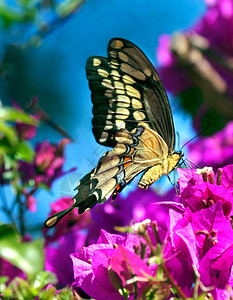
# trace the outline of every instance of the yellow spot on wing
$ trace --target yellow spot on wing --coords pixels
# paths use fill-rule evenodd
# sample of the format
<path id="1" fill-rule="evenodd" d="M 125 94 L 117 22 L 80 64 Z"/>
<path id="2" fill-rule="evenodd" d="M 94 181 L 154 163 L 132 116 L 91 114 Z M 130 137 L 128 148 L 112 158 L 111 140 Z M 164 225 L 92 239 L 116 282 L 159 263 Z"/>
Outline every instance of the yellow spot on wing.
<path id="1" fill-rule="evenodd" d="M 118 40 L 113 40 L 111 43 L 111 47 L 117 49 L 121 49 L 124 45 L 122 41 Z"/>
<path id="2" fill-rule="evenodd" d="M 108 133 L 105 131 L 103 131 L 101 135 L 101 138 L 98 140 L 101 142 L 105 142 L 106 141 L 108 137 Z"/>
<path id="3" fill-rule="evenodd" d="M 133 87 L 129 85 L 126 85 L 126 90 L 128 95 L 133 97 L 140 98 L 140 94 L 138 90 L 137 90 Z"/>
<path id="4" fill-rule="evenodd" d="M 131 77 L 127 75 L 123 75 L 123 81 L 126 83 L 130 84 L 134 84 L 136 81 Z"/>
<path id="5" fill-rule="evenodd" d="M 142 120 L 146 119 L 145 118 L 145 114 L 143 112 L 139 111 L 135 111 L 133 114 L 134 118 L 139 121 Z"/>
<path id="6" fill-rule="evenodd" d="M 117 107 L 116 112 L 118 114 L 126 115 L 128 117 L 130 113 L 128 109 L 124 108 Z"/>
<path id="7" fill-rule="evenodd" d="M 138 100 L 133 98 L 132 101 L 132 107 L 135 109 L 141 109 L 143 107 L 142 103 Z"/>
<path id="8" fill-rule="evenodd" d="M 113 125 L 111 121 L 106 120 L 106 124 L 105 125 L 104 130 L 107 131 L 113 128 Z"/>
<path id="9" fill-rule="evenodd" d="M 150 77 L 152 72 L 151 71 L 150 69 L 144 69 L 144 73 L 149 77 Z"/>
<path id="10" fill-rule="evenodd" d="M 116 123 L 117 128 L 122 129 L 120 128 L 125 128 L 126 127 L 126 123 L 124 121 L 120 120 L 115 120 L 115 125 Z"/>
<path id="11" fill-rule="evenodd" d="M 130 98 L 128 96 L 124 95 L 119 95 L 118 94 L 117 99 L 119 102 L 123 102 L 129 105 L 130 105 Z"/>
<path id="12" fill-rule="evenodd" d="M 110 110 L 108 110 L 108 114 L 106 118 L 109 120 L 112 119 L 113 115 L 111 114 L 114 113 Z"/>
<path id="13" fill-rule="evenodd" d="M 124 85 L 120 82 L 116 82 L 115 80 L 114 85 L 114 87 L 118 89 L 123 89 L 124 91 Z"/>
<path id="14" fill-rule="evenodd" d="M 94 58 L 93 61 L 93 65 L 95 66 L 99 66 L 101 64 L 101 60 L 97 58 Z"/>
<path id="15" fill-rule="evenodd" d="M 103 79 L 103 80 L 101 84 L 106 87 L 112 89 L 113 89 L 113 88 L 111 80 L 107 79 Z"/>
<path id="16" fill-rule="evenodd" d="M 98 74 L 103 77 L 108 77 L 109 75 L 109 74 L 106 70 L 102 69 L 97 69 Z"/>
<path id="17" fill-rule="evenodd" d="M 113 93 L 112 90 L 106 90 L 104 95 L 109 98 L 113 97 Z"/>
<path id="18" fill-rule="evenodd" d="M 119 64 L 117 60 L 115 59 L 113 59 L 109 62 L 113 65 L 118 66 Z"/>
<path id="19" fill-rule="evenodd" d="M 117 57 L 117 52 L 113 50 L 112 50 L 109 52 L 112 57 L 115 58 Z"/>
<path id="20" fill-rule="evenodd" d="M 128 56 L 125 54 L 121 52 L 118 53 L 120 54 L 118 54 L 120 59 L 126 62 L 128 61 Z"/>
<path id="21" fill-rule="evenodd" d="M 111 75 L 115 76 L 120 77 L 120 75 L 118 71 L 114 70 L 112 70 L 111 73 Z"/>
<path id="22" fill-rule="evenodd" d="M 123 89 L 116 89 L 116 93 L 119 94 L 125 94 L 125 90 Z"/>

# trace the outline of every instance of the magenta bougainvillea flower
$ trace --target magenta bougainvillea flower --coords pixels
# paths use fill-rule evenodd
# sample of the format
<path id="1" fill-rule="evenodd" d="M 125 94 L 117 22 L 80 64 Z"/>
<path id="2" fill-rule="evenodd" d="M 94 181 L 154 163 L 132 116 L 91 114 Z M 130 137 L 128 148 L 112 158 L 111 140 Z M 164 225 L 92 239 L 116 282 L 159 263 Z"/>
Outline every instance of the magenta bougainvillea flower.
<path id="1" fill-rule="evenodd" d="M 233 121 L 230 121 L 225 128 L 217 132 L 209 137 L 200 137 L 192 144 L 188 145 L 189 151 L 189 159 L 202 166 L 211 165 L 216 171 L 218 167 L 229 164 L 233 163 Z"/>
<path id="2" fill-rule="evenodd" d="M 36 136 L 37 127 L 33 125 L 23 123 L 19 122 L 16 122 L 15 126 L 17 134 L 19 138 L 25 140 L 29 140 Z"/>
<path id="3" fill-rule="evenodd" d="M 8 282 L 9 282 L 16 277 L 19 277 L 24 279 L 26 278 L 26 274 L 20 269 L 16 267 L 9 262 L 4 259 L 0 258 L 0 265 L 1 267 L 0 272 L 0 276 L 7 276 L 8 278 Z"/>
<path id="4" fill-rule="evenodd" d="M 222 203 L 224 214 L 227 216 L 231 215 L 232 211 L 233 201 L 232 187 L 233 173 L 233 165 L 229 165 L 221 169 L 221 178 L 223 178 L 220 186 L 218 180 L 218 175 L 214 176 L 213 170 L 206 175 L 208 177 L 205 179 L 211 182 L 204 182 L 202 174 L 197 174 L 196 170 L 177 169 L 180 177 L 179 180 L 181 200 L 184 206 L 190 208 L 194 212 L 203 209 L 212 205 L 218 201 L 221 201 Z"/>
<path id="5" fill-rule="evenodd" d="M 137 255 L 130 249 L 129 251 L 126 247 L 119 245 L 113 252 L 109 263 L 112 271 L 116 273 L 120 279 L 120 284 L 128 290 L 133 294 L 135 294 L 135 287 L 134 283 L 127 283 L 127 281 L 131 279 L 135 276 L 146 279 L 145 281 L 137 280 L 137 296 L 141 297 L 145 288 L 148 284 L 148 280 L 146 280 L 149 276 L 153 276 L 152 272 L 148 265 Z"/>
<path id="6" fill-rule="evenodd" d="M 163 201 L 162 205 L 169 207 L 169 214 L 161 228 L 155 217 L 154 221 L 146 220 L 138 224 L 131 224 L 132 230 L 138 231 L 141 226 L 145 226 L 150 243 L 137 234 L 128 233 L 126 237 L 116 234 L 112 234 L 102 230 L 97 242 L 71 255 L 73 261 L 75 284 L 82 289 L 91 297 L 97 299 L 124 299 L 117 290 L 127 289 L 130 300 L 136 293 L 138 298 L 145 297 L 145 292 L 153 286 L 151 279 L 156 277 L 159 269 L 155 261 L 151 260 L 151 248 L 161 244 L 164 262 L 170 275 L 187 297 L 192 297 L 194 292 L 195 276 L 199 276 L 201 284 L 200 291 L 204 285 L 215 299 L 225 299 L 224 296 L 230 296 L 231 291 L 227 286 L 233 287 L 233 276 L 231 269 L 233 262 L 233 233 L 231 222 L 233 195 L 233 165 L 222 167 L 215 175 L 211 168 L 197 169 L 178 169 L 180 193 L 180 202 Z M 154 204 L 154 209 L 161 205 Z"/>
<path id="7" fill-rule="evenodd" d="M 230 272 L 233 261 L 233 257 L 232 253 L 233 247 L 233 233 L 230 222 L 225 217 L 222 210 L 222 204 L 220 201 L 209 207 L 193 213 L 188 207 L 184 216 L 172 210 L 170 213 L 170 229 L 167 236 L 166 247 L 164 253 L 168 268 L 181 288 L 185 291 L 187 296 L 192 296 L 193 278 L 193 264 L 200 275 L 200 279 L 203 285 L 207 287 L 214 287 L 223 290 L 226 286 L 230 277 Z M 214 296 L 216 292 L 214 288 L 212 292 Z"/>
<path id="8" fill-rule="evenodd" d="M 128 283 L 128 281 L 136 276 L 140 277 L 137 281 L 137 293 L 140 297 L 149 281 L 148 276 L 153 276 L 154 268 L 150 269 L 144 260 L 140 256 L 135 254 L 135 249 L 140 249 L 140 241 L 138 237 L 133 234 L 128 234 L 126 238 L 120 235 L 112 234 L 102 230 L 99 238 L 96 244 L 91 245 L 82 249 L 77 253 L 70 255 L 73 261 L 74 271 L 74 276 L 76 285 L 86 292 L 90 297 L 97 299 L 122 299 L 122 297 L 117 290 L 125 287 L 131 294 L 135 293 L 133 281 Z"/>
<path id="9" fill-rule="evenodd" d="M 53 244 L 51 243 L 45 247 L 45 270 L 55 273 L 58 279 L 58 284 L 61 288 L 67 285 L 72 285 L 74 280 L 73 273 L 72 262 L 70 259 L 70 253 L 74 253 L 80 249 L 85 245 L 86 239 L 86 233 L 80 230 L 78 231 L 72 231 L 63 235 L 63 236 L 56 240 L 56 243 Z"/>
<path id="10" fill-rule="evenodd" d="M 19 138 L 23 140 L 29 140 L 36 136 L 38 121 L 37 123 L 36 121 L 36 125 L 32 125 L 24 123 L 20 122 L 22 121 L 17 121 L 15 124 L 15 126 L 16 132 Z M 23 111 L 19 104 L 16 101 L 12 100 L 13 107 L 20 111 Z M 41 118 L 40 117 L 38 114 L 32 115 L 30 113 L 30 117 L 35 119 L 37 121 Z"/>
<path id="11" fill-rule="evenodd" d="M 63 171 L 64 160 L 64 149 L 68 142 L 71 142 L 67 139 L 62 139 L 57 145 L 51 144 L 47 141 L 44 141 L 41 143 L 36 144 L 35 149 L 36 154 L 33 163 L 29 163 L 24 161 L 20 162 L 19 169 L 23 182 L 27 184 L 30 179 L 35 179 L 36 186 L 42 183 L 50 187 L 54 180 L 67 173 Z M 68 172 L 72 171 L 73 170 L 68 171 Z"/>
<path id="12" fill-rule="evenodd" d="M 84 228 L 86 229 L 91 221 L 91 216 L 89 211 L 84 212 L 83 214 L 79 215 L 77 209 L 74 209 L 62 219 L 62 222 L 59 222 L 54 229 L 52 233 L 46 228 L 44 226 L 43 231 L 45 238 L 46 244 L 48 244 L 57 240 L 61 237 L 67 233 L 71 231 L 76 231 L 80 230 Z M 69 197 L 64 197 L 59 199 L 55 202 L 50 204 L 51 209 L 49 215 L 49 216 L 66 209 L 72 205 L 73 203 L 73 199 Z"/>

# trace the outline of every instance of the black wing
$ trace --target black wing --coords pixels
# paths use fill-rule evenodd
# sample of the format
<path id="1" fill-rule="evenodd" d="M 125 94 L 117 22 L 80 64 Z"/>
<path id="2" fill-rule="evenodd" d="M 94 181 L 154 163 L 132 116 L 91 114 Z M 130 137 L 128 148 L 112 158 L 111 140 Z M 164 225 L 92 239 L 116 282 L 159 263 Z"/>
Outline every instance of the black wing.
<path id="1" fill-rule="evenodd" d="M 93 110 L 93 131 L 96 141 L 101 144 L 107 146 L 113 147 L 118 143 L 114 139 L 114 133 L 120 129 L 125 127 L 129 132 L 141 125 L 152 129 L 157 132 L 163 138 L 167 145 L 170 154 L 174 149 L 175 139 L 173 120 L 170 106 L 167 95 L 160 78 L 158 74 L 144 53 L 134 44 L 124 39 L 118 38 L 114 38 L 110 40 L 108 47 L 108 58 L 100 57 L 91 57 L 87 59 L 86 70 L 87 76 L 92 94 Z"/>

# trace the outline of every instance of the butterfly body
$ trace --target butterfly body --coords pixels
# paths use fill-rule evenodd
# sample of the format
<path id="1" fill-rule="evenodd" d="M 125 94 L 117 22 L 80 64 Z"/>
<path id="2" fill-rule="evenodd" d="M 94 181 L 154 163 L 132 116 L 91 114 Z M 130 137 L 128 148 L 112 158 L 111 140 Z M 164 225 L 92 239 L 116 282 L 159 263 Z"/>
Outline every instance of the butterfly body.
<path id="1" fill-rule="evenodd" d="M 166 157 L 164 159 L 162 163 L 154 166 L 148 169 L 142 176 L 138 184 L 139 187 L 143 189 L 148 189 L 149 186 L 158 180 L 164 175 L 168 175 L 172 170 L 174 170 L 184 153 L 180 152 L 175 152 L 171 154 L 170 154 Z"/>
<path id="2" fill-rule="evenodd" d="M 113 148 L 101 157 L 96 167 L 81 179 L 76 189 L 77 193 L 74 199 L 74 203 L 71 207 L 48 218 L 45 223 L 45 227 L 52 227 L 66 214 L 74 208 L 78 208 L 79 214 L 91 208 L 96 204 L 105 202 L 110 197 L 115 198 L 124 187 L 138 174 L 144 172 L 138 184 L 140 188 L 146 189 L 163 175 L 167 175 L 176 167 L 183 155 L 182 152 L 174 152 L 175 140 L 174 125 L 170 106 L 165 89 L 158 74 L 144 53 L 134 44 L 124 39 L 115 38 L 109 41 L 108 50 L 108 57 L 93 56 L 88 58 L 86 65 L 86 72 L 90 87 L 93 106 L 93 117 L 92 121 L 94 137 L 99 144 Z"/>

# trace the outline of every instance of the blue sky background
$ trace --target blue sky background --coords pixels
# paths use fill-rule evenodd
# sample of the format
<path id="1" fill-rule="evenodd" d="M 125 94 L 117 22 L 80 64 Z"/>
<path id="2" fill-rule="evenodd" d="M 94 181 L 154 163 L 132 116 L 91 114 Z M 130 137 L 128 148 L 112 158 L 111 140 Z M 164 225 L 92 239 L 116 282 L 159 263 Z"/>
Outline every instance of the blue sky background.
<path id="1" fill-rule="evenodd" d="M 28 214 L 28 222 L 33 223 L 42 222 L 46 218 L 49 208 L 49 203 L 64 195 L 75 195 L 72 190 L 80 177 L 93 168 L 99 157 L 106 149 L 98 145 L 94 139 L 91 129 L 92 108 L 90 94 L 85 73 L 85 67 L 86 59 L 92 55 L 106 56 L 107 42 L 113 37 L 122 37 L 130 40 L 139 46 L 156 66 L 156 48 L 158 44 L 158 39 L 161 34 L 171 34 L 175 31 L 188 29 L 198 20 L 205 11 L 205 4 L 203 0 L 121 0 L 87 0 L 79 11 L 57 29 L 44 38 L 42 46 L 28 51 L 27 69 L 33 82 L 32 95 L 38 95 L 42 106 L 49 114 L 53 120 L 65 128 L 74 138 L 75 142 L 67 147 L 65 169 L 67 170 L 73 167 L 78 167 L 77 171 L 56 181 L 50 193 L 42 191 L 37 194 L 38 201 L 36 214 Z M 176 129 L 179 133 L 181 145 L 194 135 L 190 118 L 181 111 L 170 97 Z M 39 131 L 40 140 L 47 139 L 57 142 L 60 137 L 45 125 Z M 43 89 L 48 89 L 51 101 L 43 101 Z M 59 102 L 56 101 L 58 90 L 63 100 Z M 88 159 L 93 160 L 90 164 Z M 134 185 L 127 189 L 132 189 Z"/>

